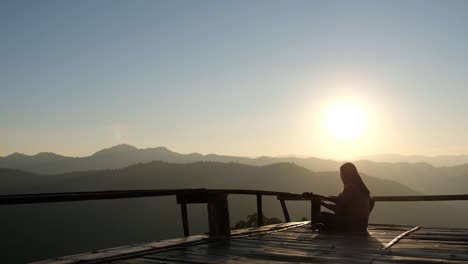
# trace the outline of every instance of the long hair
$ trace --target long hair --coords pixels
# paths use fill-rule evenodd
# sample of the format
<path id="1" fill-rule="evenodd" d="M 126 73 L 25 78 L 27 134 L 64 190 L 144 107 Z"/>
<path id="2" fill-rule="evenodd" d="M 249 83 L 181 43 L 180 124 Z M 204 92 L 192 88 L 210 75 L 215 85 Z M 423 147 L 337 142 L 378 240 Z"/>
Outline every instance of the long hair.
<path id="1" fill-rule="evenodd" d="M 341 179 L 342 179 L 344 186 L 344 190 L 348 190 L 352 189 L 360 191 L 370 196 L 370 191 L 364 183 L 362 179 L 357 170 L 356 166 L 353 164 L 348 162 L 348 163 L 343 164 L 340 168 Z"/>

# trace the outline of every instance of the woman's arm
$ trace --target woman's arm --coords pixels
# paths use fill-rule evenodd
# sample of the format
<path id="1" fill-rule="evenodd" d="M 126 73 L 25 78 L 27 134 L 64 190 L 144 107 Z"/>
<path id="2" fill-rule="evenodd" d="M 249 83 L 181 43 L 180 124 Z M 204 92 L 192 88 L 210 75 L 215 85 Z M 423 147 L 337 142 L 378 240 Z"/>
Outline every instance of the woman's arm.
<path id="1" fill-rule="evenodd" d="M 320 196 L 321 201 L 322 200 L 331 202 L 336 204 L 338 199 L 337 197 L 336 197 Z"/>
<path id="2" fill-rule="evenodd" d="M 321 204 L 321 205 L 334 212 L 336 212 L 337 208 L 337 205 L 333 204 L 329 204 L 322 201 Z"/>

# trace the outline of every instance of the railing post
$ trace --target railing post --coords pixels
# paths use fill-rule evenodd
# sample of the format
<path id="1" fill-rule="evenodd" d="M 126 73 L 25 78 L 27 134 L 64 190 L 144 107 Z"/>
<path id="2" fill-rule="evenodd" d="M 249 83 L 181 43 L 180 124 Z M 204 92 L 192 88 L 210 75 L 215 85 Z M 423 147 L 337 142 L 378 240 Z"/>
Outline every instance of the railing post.
<path id="1" fill-rule="evenodd" d="M 284 199 L 280 199 L 280 201 L 283 212 L 285 220 L 285 222 L 290 222 L 290 218 L 288 210 L 286 206 L 285 201 Z"/>
<path id="2" fill-rule="evenodd" d="M 230 233 L 229 211 L 228 206 L 227 193 L 223 192 L 213 192 L 208 194 L 208 210 L 209 232 L 210 236 L 214 237 L 225 236 L 229 236 Z"/>
<path id="3" fill-rule="evenodd" d="M 313 224 L 317 223 L 317 221 L 321 212 L 321 200 L 319 196 L 313 196 L 311 200 L 311 223 Z"/>
<path id="4" fill-rule="evenodd" d="M 257 194 L 256 196 L 257 200 L 257 223 L 258 227 L 262 226 L 264 225 L 263 221 L 263 217 L 262 200 L 262 196 L 261 194 Z"/>
<path id="5" fill-rule="evenodd" d="M 189 230 L 188 219 L 187 208 L 187 204 L 185 202 L 180 204 L 181 210 L 182 221 L 183 227 L 184 236 L 186 237 L 189 236 Z"/>

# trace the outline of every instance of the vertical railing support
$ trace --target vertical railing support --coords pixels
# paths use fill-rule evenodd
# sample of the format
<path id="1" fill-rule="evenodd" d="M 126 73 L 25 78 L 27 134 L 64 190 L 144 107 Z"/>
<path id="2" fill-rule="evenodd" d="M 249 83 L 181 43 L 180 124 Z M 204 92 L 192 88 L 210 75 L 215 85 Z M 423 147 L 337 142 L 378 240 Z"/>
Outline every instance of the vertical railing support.
<path id="1" fill-rule="evenodd" d="M 206 203 L 208 211 L 208 219 L 209 233 L 211 237 L 229 236 L 230 232 L 229 211 L 227 197 L 228 193 L 221 191 L 214 191 L 203 189 L 196 189 L 194 190 L 189 190 L 177 194 L 177 203 L 181 205 L 182 217 L 185 237 L 189 235 L 189 230 L 187 216 L 187 204 L 196 203 Z"/>
<path id="2" fill-rule="evenodd" d="M 262 196 L 261 194 L 257 194 L 256 196 L 257 200 L 257 223 L 258 227 L 262 226 L 264 225 L 263 221 L 263 217 L 262 200 Z"/>
<path id="3" fill-rule="evenodd" d="M 290 222 L 290 218 L 288 210 L 286 206 L 285 201 L 284 199 L 280 199 L 281 206 L 283 211 L 284 219 L 285 217 L 285 222 Z"/>
<path id="4" fill-rule="evenodd" d="M 189 236 L 189 231 L 188 218 L 187 209 L 187 205 L 186 203 L 182 203 L 180 204 L 182 220 L 184 236 L 186 237 Z"/>
<path id="5" fill-rule="evenodd" d="M 317 221 L 320 215 L 321 211 L 321 200 L 319 196 L 313 196 L 311 200 L 311 223 L 313 224 L 317 223 Z"/>
<path id="6" fill-rule="evenodd" d="M 214 192 L 209 194 L 208 195 L 208 215 L 209 233 L 211 237 L 229 236 L 230 233 L 229 211 L 228 206 L 227 193 L 221 192 Z"/>

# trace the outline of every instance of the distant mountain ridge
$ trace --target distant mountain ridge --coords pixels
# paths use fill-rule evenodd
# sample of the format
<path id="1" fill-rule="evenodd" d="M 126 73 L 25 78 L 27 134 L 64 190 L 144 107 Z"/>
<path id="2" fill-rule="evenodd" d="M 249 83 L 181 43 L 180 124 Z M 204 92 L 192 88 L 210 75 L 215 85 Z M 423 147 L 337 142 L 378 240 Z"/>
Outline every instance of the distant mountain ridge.
<path id="1" fill-rule="evenodd" d="M 121 144 L 109 148 L 103 149 L 89 156 L 83 157 L 68 157 L 55 154 L 56 158 L 46 157 L 40 153 L 32 156 L 23 154 L 15 153 L 6 157 L 0 157 L 0 168 L 10 168 L 39 173 L 60 173 L 76 171 L 107 169 L 116 169 L 139 163 L 145 163 L 153 161 L 161 161 L 173 163 L 187 163 L 203 161 L 226 162 L 233 162 L 251 165 L 266 165 L 278 162 L 296 162 L 299 160 L 307 160 L 307 162 L 313 164 L 314 170 L 321 171 L 325 171 L 336 170 L 336 167 L 339 163 L 335 161 L 316 158 L 296 158 L 292 157 L 284 158 L 262 157 L 256 158 L 252 158 L 211 154 L 202 155 L 198 153 L 182 154 L 175 152 L 163 147 L 139 149 L 133 146 L 125 144 Z"/>
<path id="2" fill-rule="evenodd" d="M 139 149 L 135 147 L 127 144 L 121 144 L 112 147 L 103 149 L 99 151 L 98 151 L 91 156 L 110 155 L 117 153 L 122 153 L 136 151 Z"/>
<path id="3" fill-rule="evenodd" d="M 456 166 L 466 164 L 468 163 L 468 155 L 438 155 L 434 156 L 414 155 L 390 154 L 378 154 L 374 155 L 360 156 L 355 160 L 368 160 L 377 162 L 400 163 L 427 163 L 433 165 L 431 166 L 439 167 Z"/>
<path id="4" fill-rule="evenodd" d="M 315 172 L 330 171 L 337 171 L 342 162 L 317 158 L 281 157 L 265 157 L 254 158 L 230 156 L 211 154 L 204 155 L 197 153 L 181 154 L 162 147 L 139 149 L 131 145 L 123 144 L 101 150 L 87 157 L 68 157 L 50 153 L 40 153 L 32 156 L 16 153 L 0 159 L 0 168 L 9 168 L 44 174 L 54 174 L 78 171 L 118 169 L 140 163 L 146 163 L 154 161 L 160 161 L 173 163 L 215 162 L 230 163 L 236 163 L 259 166 L 263 166 L 280 162 L 294 163 Z M 354 162 L 361 172 L 383 179 L 392 180 L 403 184 L 419 192 L 429 194 L 443 194 L 468 193 L 468 164 L 446 167 L 435 167 L 427 163 L 410 163 L 402 162 L 394 163 L 359 160 Z"/>
<path id="5" fill-rule="evenodd" d="M 464 155 L 438 155 L 434 156 L 414 155 L 406 155 L 390 153 L 386 153 L 384 154 L 377 154 L 373 155 L 359 156 L 353 159 L 355 161 L 368 161 L 390 163 L 426 163 L 435 167 L 450 167 L 468 164 L 468 154 Z M 117 153 L 123 153 L 135 151 L 147 151 L 145 152 L 157 151 L 169 153 L 176 153 L 163 146 L 152 148 L 148 148 L 140 149 L 128 144 L 121 144 L 100 150 L 89 156 L 81 157 L 73 157 L 65 156 L 50 152 L 43 152 L 33 155 L 28 155 L 16 152 L 4 157 L 0 156 L 0 165 L 8 165 L 11 161 L 24 162 L 27 160 L 41 160 L 45 162 L 53 160 L 76 159 L 81 159 L 93 156 L 107 155 Z M 198 153 L 191 153 L 189 154 L 180 154 L 183 155 L 190 156 L 194 159 L 204 157 L 208 159 L 222 159 L 225 157 L 231 159 L 239 158 L 242 159 L 245 157 L 210 154 L 203 155 Z M 309 158 L 292 156 L 286 158 L 284 157 L 275 157 L 261 156 L 263 157 L 253 158 L 258 160 L 275 158 L 276 159 L 285 159 L 289 158 L 296 159 L 312 159 L 330 161 L 329 159 L 315 158 L 313 157 Z"/>

